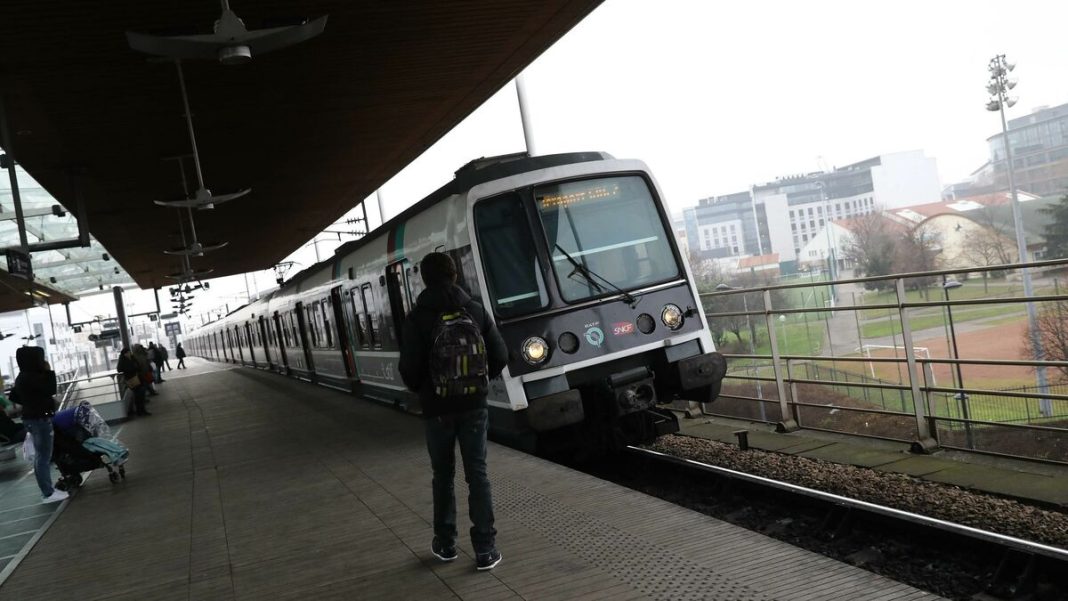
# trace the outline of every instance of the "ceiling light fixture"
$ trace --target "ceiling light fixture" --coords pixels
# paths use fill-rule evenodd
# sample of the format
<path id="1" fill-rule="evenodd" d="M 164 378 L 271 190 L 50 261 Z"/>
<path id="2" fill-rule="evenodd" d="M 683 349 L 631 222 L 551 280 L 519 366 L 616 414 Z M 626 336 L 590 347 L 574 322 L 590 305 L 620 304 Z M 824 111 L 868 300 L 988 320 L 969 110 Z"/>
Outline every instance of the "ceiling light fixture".
<path id="1" fill-rule="evenodd" d="M 196 59 L 217 60 L 224 65 L 240 65 L 250 62 L 252 57 L 283 48 L 314 38 L 324 31 L 328 15 L 309 20 L 303 18 L 293 25 L 249 30 L 241 19 L 230 9 L 228 0 L 221 0 L 222 13 L 213 25 L 213 33 L 175 36 L 165 36 L 127 31 L 126 35 L 129 46 L 133 49 L 148 54 L 178 59 Z"/>

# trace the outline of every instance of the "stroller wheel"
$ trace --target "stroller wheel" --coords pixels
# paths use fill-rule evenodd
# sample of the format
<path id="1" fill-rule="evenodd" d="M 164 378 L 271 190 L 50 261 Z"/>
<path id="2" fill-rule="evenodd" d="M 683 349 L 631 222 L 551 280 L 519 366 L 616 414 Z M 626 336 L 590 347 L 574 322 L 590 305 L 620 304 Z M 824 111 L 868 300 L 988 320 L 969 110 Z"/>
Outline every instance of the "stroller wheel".
<path id="1" fill-rule="evenodd" d="M 116 473 L 109 473 L 109 478 L 112 483 L 114 483 L 118 482 L 119 478 L 118 474 Z"/>
<path id="2" fill-rule="evenodd" d="M 121 478 L 124 479 L 126 478 L 126 475 L 124 467 L 119 467 L 118 472 Z"/>

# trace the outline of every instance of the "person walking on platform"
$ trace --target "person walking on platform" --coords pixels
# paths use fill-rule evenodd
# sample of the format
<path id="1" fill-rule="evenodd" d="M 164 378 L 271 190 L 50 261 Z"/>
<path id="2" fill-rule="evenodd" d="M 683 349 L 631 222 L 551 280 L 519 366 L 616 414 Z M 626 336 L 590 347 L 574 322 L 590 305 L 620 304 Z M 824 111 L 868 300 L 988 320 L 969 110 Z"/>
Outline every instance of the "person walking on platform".
<path id="1" fill-rule="evenodd" d="M 431 552 L 443 562 L 456 559 L 456 507 L 454 491 L 455 447 L 458 441 L 469 491 L 470 533 L 478 571 L 493 569 L 503 557 L 496 547 L 493 508 L 486 462 L 488 415 L 487 403 L 488 381 L 501 373 L 508 360 L 507 348 L 491 317 L 482 306 L 456 285 L 457 269 L 451 257 L 443 253 L 431 253 L 420 262 L 420 270 L 426 288 L 418 297 L 414 308 L 403 325 L 399 370 L 406 387 L 419 394 L 425 423 L 426 442 L 433 472 L 434 535 Z"/>
<path id="2" fill-rule="evenodd" d="M 164 365 L 167 371 L 173 371 L 169 363 L 169 353 L 167 348 L 161 343 L 157 347 L 158 352 L 162 359 L 160 368 L 160 372 L 162 373 Z"/>
<path id="3" fill-rule="evenodd" d="M 155 390 L 153 384 L 154 380 L 153 365 L 147 350 L 140 344 L 134 344 L 132 351 L 132 355 L 138 369 L 139 378 L 145 389 L 145 395 L 156 396 L 159 394 Z"/>
<path id="4" fill-rule="evenodd" d="M 187 356 L 182 346 L 182 343 L 178 343 L 176 347 L 175 355 L 178 360 L 177 367 L 179 369 L 185 369 L 184 358 Z"/>
<path id="5" fill-rule="evenodd" d="M 23 346 L 16 351 L 16 359 L 20 372 L 16 379 L 13 395 L 13 400 L 22 406 L 23 423 L 32 440 L 34 452 L 34 473 L 45 503 L 59 502 L 68 497 L 66 492 L 54 489 L 50 467 L 53 445 L 53 430 L 52 417 L 57 409 L 54 397 L 57 391 L 57 382 L 55 373 L 46 360 L 43 348 Z"/>
<path id="6" fill-rule="evenodd" d="M 121 374 L 123 381 L 122 385 L 132 393 L 134 405 L 134 414 L 144 416 L 151 415 L 145 408 L 145 400 L 147 392 L 147 385 L 142 379 L 144 375 L 144 371 L 133 352 L 128 348 L 124 347 L 121 352 L 117 367 L 117 371 Z M 128 410 L 128 405 L 124 405 L 124 407 Z M 135 348 L 141 346 L 135 344 Z"/>

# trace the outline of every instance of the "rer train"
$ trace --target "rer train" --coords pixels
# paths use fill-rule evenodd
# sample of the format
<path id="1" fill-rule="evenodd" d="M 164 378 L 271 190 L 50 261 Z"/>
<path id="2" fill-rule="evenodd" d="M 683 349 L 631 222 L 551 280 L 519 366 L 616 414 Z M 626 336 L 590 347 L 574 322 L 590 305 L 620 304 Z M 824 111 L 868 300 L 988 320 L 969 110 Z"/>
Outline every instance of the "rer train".
<path id="1" fill-rule="evenodd" d="M 636 160 L 618 160 L 605 153 L 587 152 L 530 157 L 524 153 L 475 160 L 458 170 L 453 180 L 363 238 L 341 246 L 331 258 L 301 272 L 271 294 L 187 335 L 187 352 L 200 357 L 263 368 L 419 412 L 418 397 L 405 389 L 397 369 L 403 319 L 424 287 L 418 272 L 420 259 L 434 250 L 451 254 L 459 270 L 458 283 L 490 310 L 511 352 L 504 374 L 490 383 L 491 436 L 528 450 L 589 445 L 604 449 L 642 441 L 679 429 L 675 415 L 661 406 L 677 399 L 712 401 L 717 395 L 727 364 L 714 347 L 690 269 L 675 240 L 658 186 L 645 164 Z"/>

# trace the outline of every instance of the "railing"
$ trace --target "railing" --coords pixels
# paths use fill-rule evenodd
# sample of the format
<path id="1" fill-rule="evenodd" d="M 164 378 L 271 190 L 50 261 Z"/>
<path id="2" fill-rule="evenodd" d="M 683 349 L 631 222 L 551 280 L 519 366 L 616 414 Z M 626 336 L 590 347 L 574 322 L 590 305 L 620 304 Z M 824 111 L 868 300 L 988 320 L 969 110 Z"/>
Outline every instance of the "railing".
<path id="1" fill-rule="evenodd" d="M 106 373 L 82 377 L 63 382 L 59 386 L 64 388 L 60 398 L 57 402 L 59 410 L 63 410 L 84 400 L 88 400 L 91 404 L 96 404 L 120 400 L 123 391 L 119 385 L 119 373 Z"/>
<path id="2" fill-rule="evenodd" d="M 1023 335 L 1031 329 L 1020 304 L 1033 303 L 1058 316 L 1068 298 L 1057 281 L 1030 297 L 1004 292 L 1005 283 L 996 283 L 992 292 L 981 291 L 983 283 L 964 289 L 929 285 L 952 275 L 1068 266 L 1068 259 L 1033 263 L 897 274 L 888 276 L 793 283 L 702 293 L 708 321 L 715 332 L 726 323 L 740 347 L 743 337 L 749 338 L 748 352 L 725 353 L 730 367 L 719 401 L 702 406 L 705 413 L 779 423 L 780 430 L 803 428 L 832 431 L 913 443 L 914 450 L 932 450 L 940 447 L 1068 464 L 1068 382 L 1034 386 L 1036 371 L 1068 375 L 1068 357 L 1036 359 Z M 891 284 L 891 292 L 876 292 L 875 302 L 830 303 L 790 302 L 790 295 L 806 298 L 805 289 L 826 288 L 829 297 L 849 298 L 840 292 L 851 285 Z M 926 282 L 924 298 L 910 298 L 907 289 L 922 291 Z M 733 301 L 733 295 L 741 295 L 740 307 Z M 917 333 L 927 346 L 917 346 Z M 931 299 L 934 289 L 943 300 Z M 951 298 L 953 293 L 971 298 Z"/>

